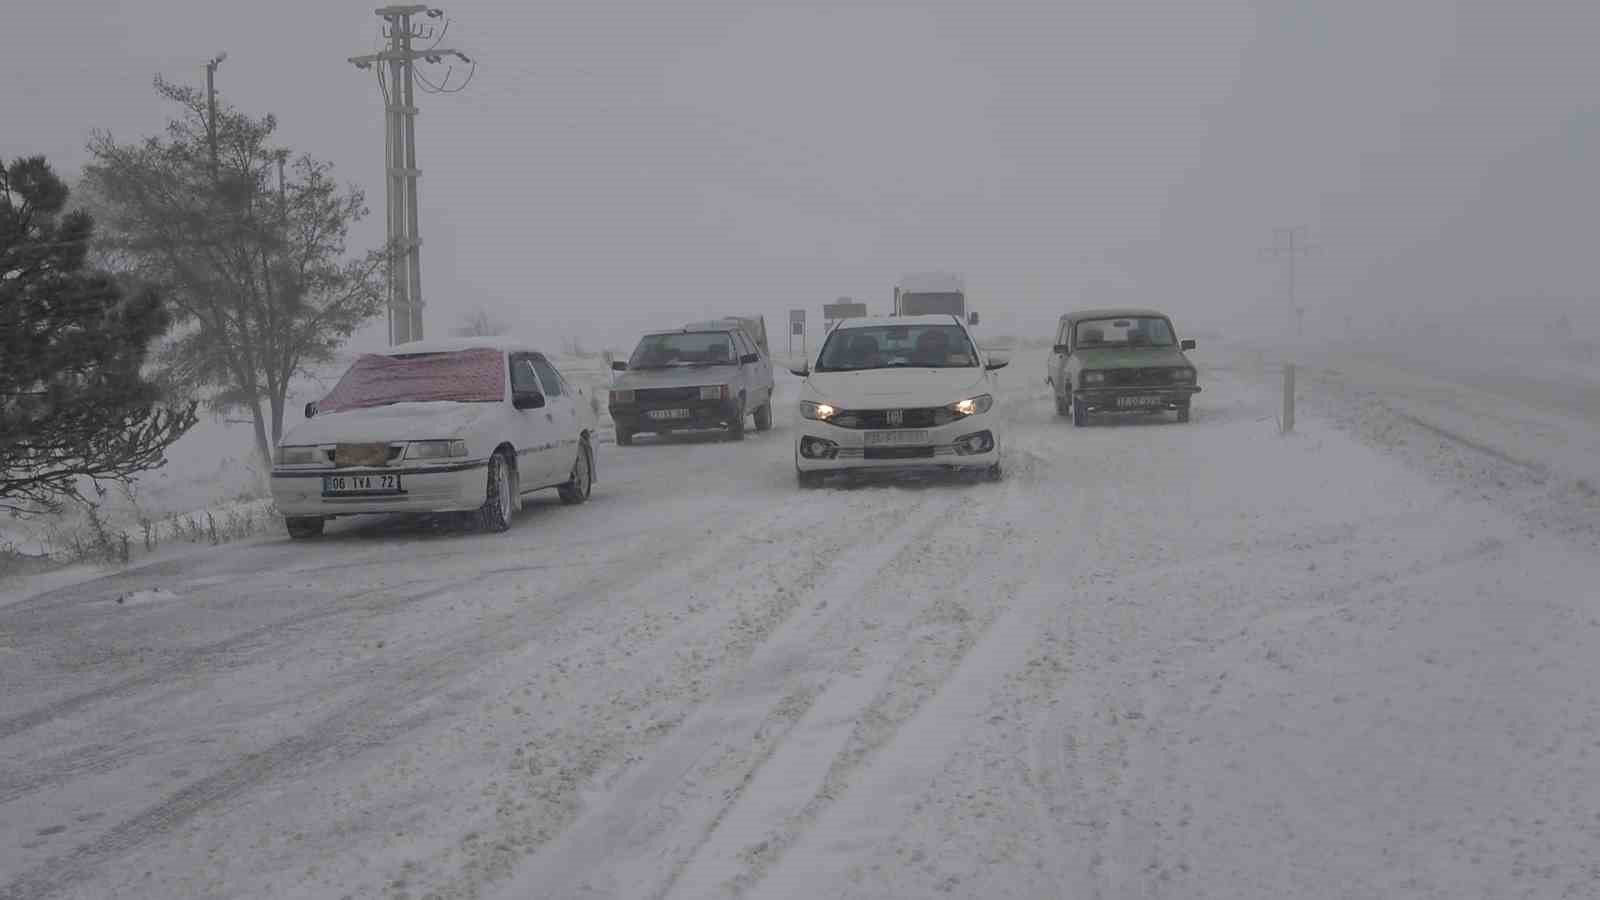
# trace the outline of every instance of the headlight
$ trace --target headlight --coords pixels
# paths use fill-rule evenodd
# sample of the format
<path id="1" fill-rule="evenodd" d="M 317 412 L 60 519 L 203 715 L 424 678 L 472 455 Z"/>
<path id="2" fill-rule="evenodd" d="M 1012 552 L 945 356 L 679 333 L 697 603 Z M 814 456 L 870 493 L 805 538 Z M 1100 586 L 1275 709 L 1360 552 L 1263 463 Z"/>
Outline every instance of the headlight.
<path id="1" fill-rule="evenodd" d="M 464 457 L 468 454 L 465 440 L 429 440 L 427 441 L 414 441 L 409 444 L 405 454 L 405 459 L 414 460 L 439 459 L 458 457 Z"/>
<path id="2" fill-rule="evenodd" d="M 728 395 L 728 389 L 727 385 L 718 385 L 714 386 L 702 386 L 700 389 L 700 399 L 705 400 L 717 400 L 726 399 Z"/>
<path id="3" fill-rule="evenodd" d="M 610 402 L 614 404 L 632 404 L 635 400 L 635 391 L 632 389 L 610 390 Z"/>
<path id="4" fill-rule="evenodd" d="M 1192 369 L 1178 368 L 1180 369 L 1173 369 L 1171 375 L 1173 382 L 1190 383 L 1195 382 L 1195 371 Z"/>
<path id="5" fill-rule="evenodd" d="M 800 401 L 800 413 L 803 418 L 818 421 L 826 422 L 832 419 L 839 412 L 836 408 L 827 404 L 808 401 Z"/>
<path id="6" fill-rule="evenodd" d="M 1085 372 L 1082 377 L 1085 384 L 1103 383 L 1105 380 L 1105 374 L 1102 372 Z"/>
<path id="7" fill-rule="evenodd" d="M 318 448 L 314 446 L 279 446 L 275 454 L 275 462 L 279 465 L 312 465 L 325 461 L 319 458 Z"/>
<path id="8" fill-rule="evenodd" d="M 993 396 L 986 394 L 977 397 L 965 399 L 952 404 L 947 408 L 957 416 L 968 416 L 976 414 L 986 413 L 993 405 Z"/>

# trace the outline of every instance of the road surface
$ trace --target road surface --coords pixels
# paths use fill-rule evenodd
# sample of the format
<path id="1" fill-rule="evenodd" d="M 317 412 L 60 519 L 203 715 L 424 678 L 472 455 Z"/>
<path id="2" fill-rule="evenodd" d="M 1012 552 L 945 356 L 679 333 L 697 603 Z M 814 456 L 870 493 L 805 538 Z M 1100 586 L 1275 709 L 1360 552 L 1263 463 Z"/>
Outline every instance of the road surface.
<path id="1" fill-rule="evenodd" d="M 1132 421 L 1077 430 L 1052 414 L 1039 354 L 1022 354 L 1005 374 L 1012 435 L 1004 482 L 796 490 L 786 402 L 774 430 L 737 443 L 691 440 L 602 446 L 593 501 L 577 508 L 537 501 L 501 536 L 388 523 L 341 524 L 318 543 L 272 539 L 191 552 L 53 590 L 0 592 L 0 897 L 628 897 L 1565 897 L 1600 893 L 1600 553 L 1594 553 L 1600 503 L 1566 470 L 1532 464 L 1326 370 L 1310 379 L 1296 435 L 1278 436 L 1271 379 L 1244 354 L 1201 348 L 1204 391 L 1188 426 Z M 1427 388 L 1387 385 L 1421 403 Z"/>

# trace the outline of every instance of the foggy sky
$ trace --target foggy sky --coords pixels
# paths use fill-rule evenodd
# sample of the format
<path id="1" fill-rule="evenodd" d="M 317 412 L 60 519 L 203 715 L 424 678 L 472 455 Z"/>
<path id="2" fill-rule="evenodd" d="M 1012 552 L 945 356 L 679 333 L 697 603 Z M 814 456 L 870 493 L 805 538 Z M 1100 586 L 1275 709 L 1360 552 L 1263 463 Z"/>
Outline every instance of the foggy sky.
<path id="1" fill-rule="evenodd" d="M 1257 260 L 1275 225 L 1309 224 L 1319 249 L 1302 264 L 1300 293 L 1313 327 L 1421 310 L 1444 314 L 1485 299 L 1546 294 L 1600 298 L 1600 5 L 1587 0 L 1510 2 L 1214 0 L 769 6 L 750 3 L 498 2 L 455 0 L 447 42 L 481 63 L 465 93 L 419 97 L 423 272 L 429 334 L 442 334 L 479 304 L 552 346 L 568 334 L 624 346 L 633 331 L 724 312 L 763 311 L 780 337 L 783 311 L 852 295 L 883 311 L 897 275 L 922 268 L 963 271 L 988 330 L 1046 330 L 1066 308 L 1115 301 L 1161 306 L 1184 323 L 1259 332 L 1285 321 L 1280 270 Z M 383 140 L 381 97 L 372 76 L 345 62 L 379 42 L 375 2 L 190 0 L 54 0 L 11 12 L 6 30 L 0 156 L 45 153 L 65 175 L 76 175 L 90 129 L 107 128 L 124 142 L 158 132 L 169 113 L 149 86 L 155 73 L 203 87 L 205 59 L 226 49 L 217 84 L 224 98 L 252 114 L 277 113 L 286 144 L 328 160 L 366 190 L 374 213 L 357 236 L 365 246 L 381 242 Z"/>

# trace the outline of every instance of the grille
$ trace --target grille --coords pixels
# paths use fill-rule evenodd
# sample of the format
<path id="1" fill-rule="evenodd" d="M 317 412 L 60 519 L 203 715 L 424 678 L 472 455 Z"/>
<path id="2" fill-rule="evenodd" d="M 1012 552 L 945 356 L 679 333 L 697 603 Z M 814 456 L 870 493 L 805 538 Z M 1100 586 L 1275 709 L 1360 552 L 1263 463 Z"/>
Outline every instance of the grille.
<path id="1" fill-rule="evenodd" d="M 636 401 L 640 403 L 668 403 L 700 400 L 700 387 L 695 386 L 690 387 L 682 387 L 639 389 L 635 391 Z"/>
<path id="2" fill-rule="evenodd" d="M 926 447 L 900 448 L 873 448 L 869 452 L 868 448 L 856 447 L 840 447 L 835 455 L 837 459 L 881 459 L 908 458 L 895 456 L 883 456 L 877 455 L 877 450 L 910 450 L 921 454 L 910 458 L 945 457 L 958 455 L 954 446 L 948 445 L 941 445 L 930 448 Z"/>
<path id="3" fill-rule="evenodd" d="M 1117 369 L 1105 370 L 1105 384 L 1111 386 L 1146 386 L 1169 385 L 1173 383 L 1171 368 L 1140 368 L 1138 369 Z"/>
<path id="4" fill-rule="evenodd" d="M 862 429 L 928 428 L 940 426 L 954 420 L 954 414 L 942 407 L 908 408 L 901 410 L 902 420 L 896 424 L 889 424 L 888 419 L 889 410 L 845 410 L 830 419 L 830 424 L 845 428 Z"/>
<path id="5" fill-rule="evenodd" d="M 920 447 L 868 447 L 863 449 L 863 457 L 868 460 L 887 460 L 932 458 L 935 454 L 935 448 L 931 446 L 924 446 Z"/>
<path id="6" fill-rule="evenodd" d="M 391 464 L 397 460 L 401 456 L 407 446 L 403 443 L 395 443 L 389 445 L 387 451 L 385 464 Z M 328 446 L 322 449 L 322 453 L 328 463 L 333 464 L 336 458 L 336 448 L 333 446 Z"/>

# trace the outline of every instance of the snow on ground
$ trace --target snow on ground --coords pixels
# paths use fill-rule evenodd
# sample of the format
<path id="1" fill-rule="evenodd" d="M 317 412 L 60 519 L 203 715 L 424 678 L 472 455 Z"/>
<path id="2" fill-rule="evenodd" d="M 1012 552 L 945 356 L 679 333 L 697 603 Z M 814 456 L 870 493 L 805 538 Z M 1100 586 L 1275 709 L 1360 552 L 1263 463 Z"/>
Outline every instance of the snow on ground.
<path id="1" fill-rule="evenodd" d="M 199 897 L 1564 897 L 1600 892 L 1600 606 L 1597 513 L 1563 470 L 1535 472 L 1404 418 L 1366 385 L 1311 378 L 1296 435 L 1278 436 L 1271 374 L 1223 346 L 1198 353 L 1206 389 L 1188 426 L 1137 419 L 1079 430 L 1052 415 L 1039 352 L 1021 352 L 1006 374 L 1012 431 L 1007 480 L 997 484 L 873 485 L 801 493 L 794 486 L 786 402 L 774 430 L 737 443 L 689 438 L 599 449 L 599 482 L 588 506 L 533 502 L 506 535 L 463 534 L 422 523 L 338 522 L 322 542 L 258 541 L 170 559 L 0 605 L 0 899 L 60 896 Z M 1521 416 L 1502 395 L 1464 393 L 1485 410 Z M 1395 380 L 1393 395 L 1431 400 L 1427 386 Z"/>

